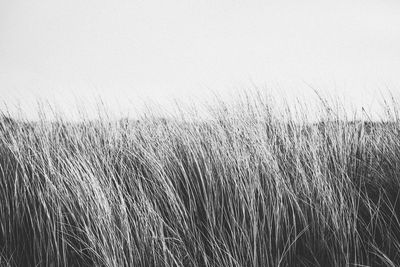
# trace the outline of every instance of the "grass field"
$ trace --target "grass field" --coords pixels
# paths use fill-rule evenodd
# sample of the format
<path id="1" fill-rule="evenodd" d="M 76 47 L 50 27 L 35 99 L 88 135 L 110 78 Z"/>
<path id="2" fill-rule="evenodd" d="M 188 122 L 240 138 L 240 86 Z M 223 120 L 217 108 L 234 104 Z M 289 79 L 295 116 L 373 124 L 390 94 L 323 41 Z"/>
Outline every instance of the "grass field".
<path id="1" fill-rule="evenodd" d="M 395 106 L 388 105 L 385 121 L 356 120 L 336 114 L 333 109 L 325 106 L 316 122 L 307 121 L 308 114 L 275 107 L 255 97 L 230 106 L 223 103 L 214 107 L 208 120 L 160 119 L 154 116 L 145 116 L 138 120 L 112 120 L 105 118 L 72 123 L 62 120 L 50 121 L 43 118 L 37 122 L 2 118 L 0 123 L 0 266 L 400 266 L 400 125 Z"/>

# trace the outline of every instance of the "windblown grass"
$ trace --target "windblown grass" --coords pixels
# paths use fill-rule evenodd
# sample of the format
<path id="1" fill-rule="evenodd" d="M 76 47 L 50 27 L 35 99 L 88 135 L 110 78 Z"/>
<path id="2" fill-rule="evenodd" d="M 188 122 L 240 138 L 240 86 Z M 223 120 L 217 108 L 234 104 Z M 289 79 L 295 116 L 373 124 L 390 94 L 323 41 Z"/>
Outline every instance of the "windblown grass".
<path id="1" fill-rule="evenodd" d="M 399 202 L 400 176 L 400 125 L 394 111 L 385 122 L 355 121 L 325 113 L 317 124 L 306 121 L 307 114 L 293 115 L 287 109 L 284 115 L 272 112 L 269 104 L 254 98 L 232 108 L 222 104 L 212 111 L 213 119 L 204 121 L 169 120 L 145 117 L 138 121 L 112 121 L 103 119 L 78 123 L 69 123 L 62 120 L 51 122 L 44 119 L 35 123 L 1 119 L 0 125 L 0 264 L 7 266 L 400 266 L 400 206 Z"/>

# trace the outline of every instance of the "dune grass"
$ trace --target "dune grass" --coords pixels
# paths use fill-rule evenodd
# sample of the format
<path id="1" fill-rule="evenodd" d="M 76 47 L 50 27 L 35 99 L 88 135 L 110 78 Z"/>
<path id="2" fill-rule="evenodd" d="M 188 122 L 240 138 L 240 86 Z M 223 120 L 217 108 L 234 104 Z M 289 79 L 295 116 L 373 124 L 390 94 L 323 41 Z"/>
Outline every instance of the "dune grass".
<path id="1" fill-rule="evenodd" d="M 221 103 L 210 112 L 212 119 L 202 121 L 156 118 L 149 115 L 137 121 L 100 119 L 71 123 L 60 119 L 52 122 L 45 119 L 35 122 L 1 119 L 0 125 L 0 265 L 9 266 L 400 266 L 400 261 L 400 177 L 400 126 L 396 112 L 390 111 L 384 123 L 349 119 L 344 116 L 333 115 L 327 106 L 317 122 L 307 122 L 307 114 L 298 114 L 287 109 L 277 113 L 272 111 L 271 104 L 254 97 L 234 106 Z"/>

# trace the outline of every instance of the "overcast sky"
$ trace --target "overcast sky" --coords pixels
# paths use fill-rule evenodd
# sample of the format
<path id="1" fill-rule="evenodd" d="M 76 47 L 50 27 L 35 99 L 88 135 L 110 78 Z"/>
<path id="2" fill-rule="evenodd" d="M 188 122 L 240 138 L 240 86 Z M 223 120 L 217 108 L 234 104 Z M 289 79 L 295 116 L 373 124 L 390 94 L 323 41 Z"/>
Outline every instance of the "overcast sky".
<path id="1" fill-rule="evenodd" d="M 92 100 L 94 95 L 103 98 L 115 109 L 129 109 L 139 99 L 148 99 L 165 105 L 171 98 L 205 100 L 211 90 L 223 95 L 232 93 L 234 89 L 253 86 L 270 87 L 290 97 L 311 95 L 307 83 L 329 93 L 341 95 L 357 104 L 368 105 L 377 100 L 377 91 L 389 87 L 396 93 L 400 87 L 400 1 L 394 0 L 277 0 L 273 1 L 205 0 L 170 0 L 116 1 L 104 0 L 0 0 L 0 87 L 1 101 L 11 106 L 18 103 L 29 113 L 36 98 L 47 98 L 68 108 L 77 100 Z"/>

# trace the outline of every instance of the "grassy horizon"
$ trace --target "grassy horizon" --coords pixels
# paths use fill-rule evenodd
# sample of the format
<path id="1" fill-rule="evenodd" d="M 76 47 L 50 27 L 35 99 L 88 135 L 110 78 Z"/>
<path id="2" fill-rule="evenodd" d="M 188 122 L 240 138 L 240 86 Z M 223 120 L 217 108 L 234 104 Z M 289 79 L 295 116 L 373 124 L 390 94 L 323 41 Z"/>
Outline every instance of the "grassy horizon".
<path id="1" fill-rule="evenodd" d="M 400 128 L 397 101 L 385 102 L 386 117 L 380 121 L 354 118 L 343 115 L 338 107 L 324 101 L 319 114 L 278 106 L 257 94 L 251 95 L 231 106 L 221 101 L 210 108 L 210 120 L 191 120 L 184 117 L 164 119 L 149 115 L 137 120 L 113 120 L 99 114 L 99 119 L 70 123 L 59 117 L 54 121 L 43 119 L 35 122 L 2 118 L 0 124 L 0 266 L 11 266 L 400 266 Z M 317 122 L 308 121 L 310 116 L 317 116 Z"/>

